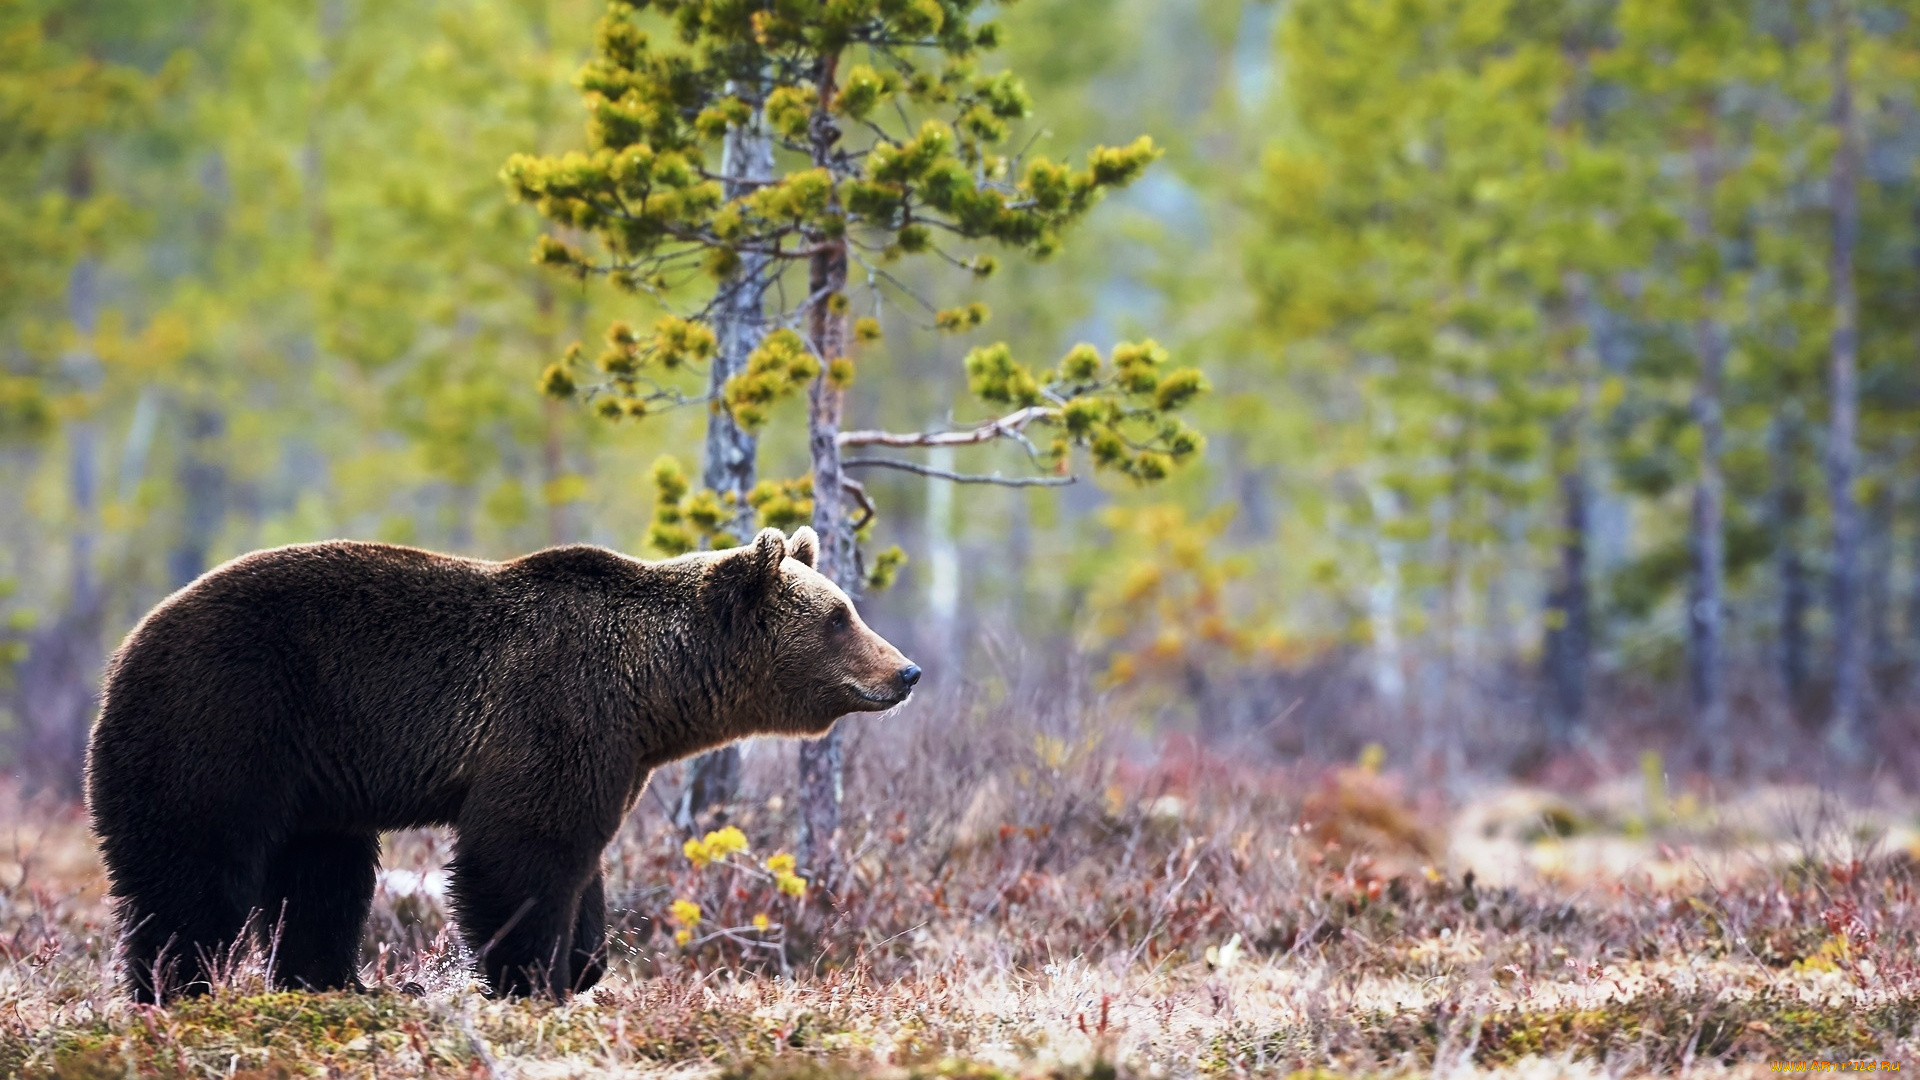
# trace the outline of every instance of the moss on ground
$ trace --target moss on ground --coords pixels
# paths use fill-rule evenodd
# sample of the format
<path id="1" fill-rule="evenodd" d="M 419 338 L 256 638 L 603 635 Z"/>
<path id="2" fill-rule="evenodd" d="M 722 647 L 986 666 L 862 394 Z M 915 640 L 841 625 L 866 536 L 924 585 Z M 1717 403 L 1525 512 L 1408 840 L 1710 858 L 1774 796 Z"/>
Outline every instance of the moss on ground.
<path id="1" fill-rule="evenodd" d="M 1337 1058 L 1361 1070 L 1396 1061 L 1427 1070 L 1443 1058 L 1468 1058 L 1482 1067 L 1495 1068 L 1533 1057 L 1621 1061 L 1658 1073 L 1678 1068 L 1689 1062 L 1730 1064 L 1786 1059 L 1844 1060 L 1887 1056 L 1887 1048 L 1914 1036 L 1920 1019 L 1920 997 L 1896 997 L 1869 1003 L 1839 1004 L 1813 1002 L 1792 991 L 1767 989 L 1739 996 L 1667 988 L 1594 1007 L 1532 1010 L 1507 1008 L 1480 1015 L 1445 1004 L 1424 1010 L 1378 1011 L 1322 1026 L 1290 1025 L 1245 1038 L 1221 1037 L 1202 1064 L 1211 1073 L 1305 1066 L 1320 1048 L 1333 1047 Z"/>

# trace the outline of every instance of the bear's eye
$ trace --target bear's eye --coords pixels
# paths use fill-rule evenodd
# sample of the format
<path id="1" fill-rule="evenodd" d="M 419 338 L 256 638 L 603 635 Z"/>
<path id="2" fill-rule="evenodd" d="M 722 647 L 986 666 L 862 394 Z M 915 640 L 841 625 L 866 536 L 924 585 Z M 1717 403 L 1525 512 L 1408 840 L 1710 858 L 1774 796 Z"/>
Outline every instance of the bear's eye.
<path id="1" fill-rule="evenodd" d="M 844 607 L 833 610 L 828 619 L 828 627 L 835 631 L 845 630 L 849 625 L 849 614 Z"/>

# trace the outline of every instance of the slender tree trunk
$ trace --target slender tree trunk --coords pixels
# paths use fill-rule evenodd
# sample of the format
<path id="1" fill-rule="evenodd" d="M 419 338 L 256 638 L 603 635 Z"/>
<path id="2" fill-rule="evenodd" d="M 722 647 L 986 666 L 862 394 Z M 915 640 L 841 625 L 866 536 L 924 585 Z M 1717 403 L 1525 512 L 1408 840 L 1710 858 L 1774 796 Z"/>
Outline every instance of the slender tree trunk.
<path id="1" fill-rule="evenodd" d="M 1578 392 L 1576 407 L 1556 425 L 1561 525 L 1558 565 L 1547 598 L 1548 617 L 1543 654 L 1549 692 L 1544 722 L 1549 743 L 1558 750 L 1572 745 L 1585 724 L 1590 666 L 1592 605 L 1588 569 L 1591 526 L 1586 431 L 1592 407 L 1593 381 L 1587 345 L 1578 339 L 1586 298 L 1585 281 L 1576 273 L 1567 276 L 1563 335 L 1567 338 L 1566 365 Z"/>
<path id="2" fill-rule="evenodd" d="M 566 474 L 563 405 L 556 399 L 549 397 L 543 402 L 541 467 L 542 497 L 546 512 L 546 524 L 549 544 L 558 545 L 576 542 L 578 535 L 569 504 L 555 497 L 559 482 Z"/>
<path id="3" fill-rule="evenodd" d="M 1398 611 L 1401 600 L 1404 554 L 1403 542 L 1388 537 L 1386 526 L 1398 513 L 1395 494 L 1382 483 L 1369 480 L 1367 490 L 1374 518 L 1373 535 L 1376 558 L 1379 564 L 1378 575 L 1369 587 L 1367 597 L 1372 659 L 1371 679 L 1373 690 L 1391 717 L 1404 724 L 1406 720 L 1406 661 L 1399 629 Z"/>
<path id="4" fill-rule="evenodd" d="M 1866 608 L 1869 668 L 1869 685 L 1877 690 L 1884 686 L 1897 661 L 1894 639 L 1894 553 L 1895 500 L 1892 484 L 1880 484 L 1874 492 L 1866 519 L 1864 567 L 1867 584 L 1863 597 Z"/>
<path id="5" fill-rule="evenodd" d="M 1812 606 L 1809 574 L 1802 548 L 1807 497 L 1800 478 L 1801 417 L 1798 403 L 1790 399 L 1773 416 L 1769 438 L 1773 489 L 1770 500 L 1771 531 L 1776 543 L 1774 559 L 1779 589 L 1778 668 L 1789 707 L 1797 714 L 1805 705 L 1810 650 L 1806 618 Z"/>
<path id="6" fill-rule="evenodd" d="M 1699 300 L 1704 310 L 1694 325 L 1698 370 L 1690 409 L 1701 434 L 1699 473 L 1692 500 L 1690 551 L 1692 564 L 1688 594 L 1689 658 L 1696 733 L 1707 747 L 1709 771 L 1724 776 L 1731 760 L 1724 679 L 1725 493 L 1722 468 L 1723 442 L 1722 380 L 1727 349 L 1725 331 L 1716 312 L 1721 298 L 1716 266 Z M 1711 104 L 1694 148 L 1695 200 L 1691 230 L 1695 241 L 1711 258 L 1718 241 L 1711 209 L 1717 180 Z"/>
<path id="7" fill-rule="evenodd" d="M 1909 512 L 1912 522 L 1911 546 L 1909 550 L 1906 602 L 1907 607 L 1904 628 L 1909 681 L 1912 690 L 1920 691 L 1920 476 L 1916 476 L 1910 489 Z"/>
<path id="8" fill-rule="evenodd" d="M 568 503 L 557 498 L 561 481 L 566 475 L 566 409 L 558 399 L 543 396 L 540 461 L 541 497 L 545 509 L 547 542 L 551 545 L 574 543 L 578 535 Z M 556 295 L 545 274 L 535 274 L 531 283 L 539 318 L 536 341 L 552 356 L 560 352 Z"/>
<path id="9" fill-rule="evenodd" d="M 1572 465 L 1560 475 L 1561 535 L 1559 564 L 1548 598 L 1549 619 L 1544 649 L 1550 692 L 1546 717 L 1547 734 L 1552 745 L 1561 749 L 1572 745 L 1585 722 L 1590 648 L 1590 595 L 1588 585 L 1587 559 L 1589 493 L 1583 469 Z"/>
<path id="10" fill-rule="evenodd" d="M 925 523 L 927 557 L 926 602 L 930 630 L 926 653 L 938 663 L 928 665 L 931 671 L 937 672 L 958 658 L 960 650 L 959 621 L 962 580 L 959 546 L 955 537 L 953 484 L 928 484 Z M 930 467 L 951 472 L 954 468 L 954 450 L 950 447 L 938 447 L 930 453 L 928 460 Z"/>
<path id="11" fill-rule="evenodd" d="M 1862 520 L 1854 489 L 1859 473 L 1858 426 L 1858 304 L 1854 266 L 1859 224 L 1858 191 L 1861 150 L 1849 70 L 1853 16 L 1846 3 L 1836 5 L 1832 55 L 1832 121 L 1840 136 L 1829 175 L 1833 325 L 1828 376 L 1831 408 L 1826 459 L 1829 502 L 1833 524 L 1831 586 L 1834 633 L 1834 682 L 1828 731 L 1831 743 L 1846 760 L 1861 761 L 1866 754 L 1868 681 L 1861 586 Z"/>
<path id="12" fill-rule="evenodd" d="M 178 485 L 183 504 L 183 517 L 177 541 L 168 556 L 168 572 L 171 585 L 177 588 L 195 579 L 209 567 L 211 549 L 226 515 L 227 476 L 221 453 L 226 426 L 223 413 L 203 403 L 189 409 L 185 417 L 183 442 L 178 469 Z"/>
<path id="13" fill-rule="evenodd" d="M 99 424 L 85 414 L 67 425 L 69 503 L 71 507 L 68 596 L 61 614 L 29 638 L 17 685 L 21 721 L 19 759 L 29 785 L 41 785 L 67 796 L 78 795 L 86 735 L 97 703 L 97 688 L 104 661 L 102 642 L 104 600 L 95 565 L 99 525 Z M 92 343 L 99 310 L 98 267 L 92 256 L 83 256 L 69 275 L 68 316 L 80 339 L 77 348 L 63 359 L 67 376 L 81 394 L 96 393 L 103 373 Z M 94 183 L 91 157 L 82 151 L 73 164 L 67 187 L 77 202 L 90 197 Z"/>
<path id="14" fill-rule="evenodd" d="M 758 346 L 765 331 L 764 297 L 767 256 L 744 253 L 740 273 L 722 288 L 719 313 L 720 339 L 709 372 L 709 408 L 702 482 L 741 514 L 732 535 L 741 543 L 750 538 L 752 522 L 746 501 L 756 481 L 758 437 L 736 422 L 722 400 L 726 382 L 745 368 L 748 355 Z M 710 808 L 728 803 L 737 797 L 742 760 L 738 746 L 730 745 L 697 757 L 690 765 L 676 817 L 685 829 Z M 731 129 L 723 145 L 722 174 L 727 177 L 725 196 L 730 200 L 743 196 L 773 176 L 772 144 L 758 109 L 749 125 Z"/>
<path id="15" fill-rule="evenodd" d="M 322 110 L 317 105 L 309 115 L 302 151 L 301 162 L 313 257 L 316 262 L 324 262 L 331 253 L 332 233 L 331 217 L 326 198 L 326 169 L 325 150 L 321 125 Z M 310 66 L 309 79 L 314 88 L 314 102 L 322 102 L 335 69 L 335 52 L 346 31 L 347 10 L 344 0 L 322 0 L 317 13 L 322 55 Z"/>
<path id="16" fill-rule="evenodd" d="M 813 524 L 821 542 L 817 568 L 857 600 L 860 584 L 853 532 L 837 440 L 844 406 L 844 391 L 828 376 L 830 362 L 844 355 L 847 332 L 845 315 L 835 313 L 833 299 L 845 293 L 849 259 L 843 238 L 811 237 L 818 251 L 811 259 L 809 282 L 809 331 L 822 371 L 809 388 L 809 447 L 812 466 Z M 802 743 L 799 752 L 804 857 L 816 874 L 830 873 L 836 862 L 843 786 L 844 752 L 842 734 L 837 727 L 821 739 Z M 838 57 L 828 56 L 819 63 L 816 80 L 821 99 L 809 127 L 814 165 L 827 166 L 841 136 L 831 112 Z"/>
<path id="17" fill-rule="evenodd" d="M 1468 504 L 1472 493 L 1467 482 L 1473 449 L 1468 432 L 1462 431 L 1450 457 L 1450 484 L 1446 499 L 1447 511 L 1440 532 L 1440 565 L 1442 569 L 1436 616 L 1438 694 L 1421 694 L 1421 755 L 1428 769 L 1450 783 L 1465 764 L 1462 746 L 1467 713 L 1463 698 L 1464 673 L 1471 661 L 1471 646 L 1466 640 L 1465 628 L 1468 622 L 1463 602 L 1469 583 L 1467 556 L 1462 539 L 1473 508 Z"/>
<path id="18" fill-rule="evenodd" d="M 1907 495 L 1912 530 L 1907 573 L 1903 652 L 1909 695 L 1920 692 L 1920 458 L 1913 457 L 1912 448 L 1908 448 L 1906 463 L 1915 474 Z M 1920 234 L 1920 199 L 1910 209 L 1916 234 Z M 1914 244 L 1910 254 L 1914 269 L 1920 277 L 1920 244 Z M 1911 302 L 1920 309 L 1920 288 Z M 1915 351 L 1920 354 L 1920 335 L 1916 335 Z"/>
<path id="19" fill-rule="evenodd" d="M 174 545 L 166 557 L 169 585 L 175 589 L 195 579 L 209 567 L 212 546 L 224 521 L 228 503 L 227 476 L 223 461 L 226 417 L 217 404 L 217 396 L 211 386 L 201 386 L 185 394 L 181 441 L 176 464 L 176 482 L 183 512 Z M 198 178 L 203 202 L 196 218 L 198 238 L 208 252 L 218 250 L 226 235 L 226 215 L 232 200 L 225 153 L 217 149 L 203 159 Z M 136 436 L 145 437 L 148 432 L 138 430 L 142 409 L 151 409 L 145 392 L 136 410 L 136 428 L 130 431 L 128 448 L 131 457 Z M 140 446 L 137 455 L 144 458 L 146 447 Z"/>

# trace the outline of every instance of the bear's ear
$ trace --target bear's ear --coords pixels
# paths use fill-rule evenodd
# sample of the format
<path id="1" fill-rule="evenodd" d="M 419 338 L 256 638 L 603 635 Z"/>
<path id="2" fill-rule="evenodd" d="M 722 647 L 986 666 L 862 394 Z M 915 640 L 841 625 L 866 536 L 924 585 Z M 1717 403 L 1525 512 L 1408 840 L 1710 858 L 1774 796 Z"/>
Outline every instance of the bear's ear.
<path id="1" fill-rule="evenodd" d="M 777 528 L 768 528 L 761 531 L 751 544 L 734 549 L 707 569 L 702 589 L 716 596 L 725 595 L 737 599 L 758 599 L 768 594 L 780 579 L 782 563 L 787 553 L 787 537 Z"/>
<path id="2" fill-rule="evenodd" d="M 787 538 L 779 529 L 770 527 L 759 531 L 746 555 L 750 559 L 756 575 L 769 582 L 777 580 L 781 572 L 781 565 L 787 554 Z"/>
<path id="3" fill-rule="evenodd" d="M 818 541 L 817 533 L 809 526 L 801 526 L 787 539 L 786 555 L 811 568 L 817 567 Z"/>

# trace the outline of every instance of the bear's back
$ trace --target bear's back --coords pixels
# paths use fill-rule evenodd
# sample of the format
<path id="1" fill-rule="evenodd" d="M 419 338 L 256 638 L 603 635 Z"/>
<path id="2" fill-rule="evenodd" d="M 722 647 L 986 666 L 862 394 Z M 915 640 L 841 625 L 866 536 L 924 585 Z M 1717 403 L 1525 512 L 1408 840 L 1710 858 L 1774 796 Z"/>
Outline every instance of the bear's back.
<path id="1" fill-rule="evenodd" d="M 464 766 L 482 736 L 479 707 L 497 676 L 492 658 L 512 650 L 513 622 L 502 617 L 501 565 L 389 545 L 334 541 L 254 552 L 217 567 L 155 608 L 127 638 L 109 667 L 90 771 L 94 781 L 115 773 L 123 788 L 147 790 L 149 800 L 202 788 L 187 778 L 203 770 L 245 779 L 223 786 L 236 794 L 258 787 L 312 787 L 347 818 L 436 819 L 462 796 Z M 287 792 L 298 803 L 323 798 Z M 358 778 L 357 782 L 329 785 L 329 778 Z"/>
<path id="2" fill-rule="evenodd" d="M 407 635 L 423 623 L 438 624 L 443 633 L 485 609 L 494 592 L 498 565 L 397 546 L 353 541 L 329 541 L 255 551 L 217 567 L 164 601 L 130 634 L 122 653 L 158 647 L 174 654 L 175 662 L 198 659 L 216 663 L 259 663 L 290 649 L 307 655 L 326 670 L 337 663 L 393 656 L 395 647 L 409 642 Z"/>

